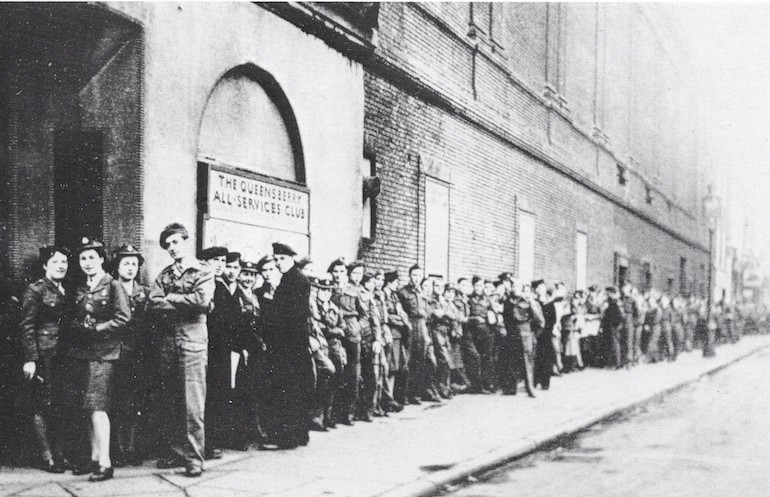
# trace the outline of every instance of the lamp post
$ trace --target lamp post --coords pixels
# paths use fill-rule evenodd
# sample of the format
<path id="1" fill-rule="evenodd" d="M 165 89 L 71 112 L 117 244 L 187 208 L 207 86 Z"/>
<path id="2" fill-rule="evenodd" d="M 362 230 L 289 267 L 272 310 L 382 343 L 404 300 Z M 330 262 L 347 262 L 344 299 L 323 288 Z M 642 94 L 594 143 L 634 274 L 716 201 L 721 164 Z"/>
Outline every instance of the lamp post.
<path id="1" fill-rule="evenodd" d="M 713 188 L 710 184 L 707 189 L 707 194 L 704 200 L 704 208 L 708 224 L 709 240 L 709 252 L 707 308 L 706 325 L 707 331 L 703 348 L 703 357 L 711 357 L 715 356 L 715 347 L 714 349 L 716 326 L 712 321 L 713 279 L 713 269 L 714 263 L 713 256 L 714 234 L 718 220 L 719 208 L 719 198 L 713 194 Z"/>

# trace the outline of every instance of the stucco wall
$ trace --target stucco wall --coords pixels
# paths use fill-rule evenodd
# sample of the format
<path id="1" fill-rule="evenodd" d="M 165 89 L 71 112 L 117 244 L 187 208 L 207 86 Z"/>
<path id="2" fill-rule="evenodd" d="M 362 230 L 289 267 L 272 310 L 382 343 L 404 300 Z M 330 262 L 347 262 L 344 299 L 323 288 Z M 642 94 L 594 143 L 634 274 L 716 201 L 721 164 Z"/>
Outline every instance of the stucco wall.
<path id="1" fill-rule="evenodd" d="M 270 73 L 281 86 L 295 114 L 304 152 L 307 184 L 310 191 L 311 256 L 322 266 L 337 255 L 353 257 L 357 251 L 361 221 L 361 178 L 358 165 L 363 152 L 363 72 L 360 66 L 283 20 L 251 3 L 115 3 L 108 6 L 135 19 L 143 25 L 145 44 L 144 93 L 144 247 L 148 257 L 148 272 L 151 278 L 170 260 L 159 247 L 157 236 L 166 224 L 176 221 L 184 223 L 194 234 L 196 223 L 196 154 L 201 116 L 211 90 L 226 71 L 239 65 L 251 63 Z"/>

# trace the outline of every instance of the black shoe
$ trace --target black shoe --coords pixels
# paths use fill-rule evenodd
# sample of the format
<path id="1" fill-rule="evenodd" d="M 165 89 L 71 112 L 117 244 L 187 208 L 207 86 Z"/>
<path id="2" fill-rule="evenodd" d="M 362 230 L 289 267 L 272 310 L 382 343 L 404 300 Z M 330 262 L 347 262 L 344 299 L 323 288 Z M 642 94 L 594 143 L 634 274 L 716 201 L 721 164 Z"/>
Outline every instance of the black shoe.
<path id="1" fill-rule="evenodd" d="M 45 459 L 41 465 L 41 469 L 47 472 L 55 474 L 62 474 L 66 471 L 66 467 L 62 464 L 58 463 L 53 459 Z"/>
<path id="2" fill-rule="evenodd" d="M 205 450 L 204 459 L 209 460 L 213 460 L 220 459 L 223 457 L 223 453 L 222 449 L 218 448 L 213 448 L 209 450 Z"/>
<path id="3" fill-rule="evenodd" d="M 373 411 L 373 416 L 376 417 L 387 417 L 388 415 L 386 411 L 379 407 L 376 407 Z"/>
<path id="4" fill-rule="evenodd" d="M 410 397 L 407 401 L 408 404 L 411 405 L 421 405 L 421 401 L 419 398 L 415 397 Z"/>
<path id="5" fill-rule="evenodd" d="M 404 407 L 403 405 L 394 401 L 387 403 L 384 408 L 385 412 L 399 412 L 403 411 Z"/>
<path id="6" fill-rule="evenodd" d="M 536 398 L 536 394 L 535 396 L 534 392 L 530 391 L 528 392 L 527 393 L 528 397 L 531 398 Z"/>
<path id="7" fill-rule="evenodd" d="M 89 463 L 77 466 L 72 466 L 72 475 L 83 475 L 96 472 L 100 469 L 99 465 L 97 461 L 91 461 Z"/>
<path id="8" fill-rule="evenodd" d="M 360 419 L 365 422 L 371 422 L 373 421 L 372 412 L 373 411 L 367 410 L 361 415 Z"/>
<path id="9" fill-rule="evenodd" d="M 199 466 L 187 466 L 184 475 L 187 477 L 196 478 L 194 477 L 199 477 L 201 476 L 203 471 L 201 467 Z"/>
<path id="10" fill-rule="evenodd" d="M 90 482 L 99 482 L 108 480 L 113 478 L 114 474 L 114 470 L 113 467 L 105 467 L 99 466 L 91 475 L 88 480 Z"/>
<path id="11" fill-rule="evenodd" d="M 178 458 L 165 458 L 157 460 L 156 467 L 159 469 L 168 469 L 182 467 L 184 466 L 184 462 Z"/>
<path id="12" fill-rule="evenodd" d="M 336 422 L 333 420 L 329 418 L 325 418 L 327 419 L 324 419 L 323 426 L 328 429 L 335 429 L 336 427 Z"/>

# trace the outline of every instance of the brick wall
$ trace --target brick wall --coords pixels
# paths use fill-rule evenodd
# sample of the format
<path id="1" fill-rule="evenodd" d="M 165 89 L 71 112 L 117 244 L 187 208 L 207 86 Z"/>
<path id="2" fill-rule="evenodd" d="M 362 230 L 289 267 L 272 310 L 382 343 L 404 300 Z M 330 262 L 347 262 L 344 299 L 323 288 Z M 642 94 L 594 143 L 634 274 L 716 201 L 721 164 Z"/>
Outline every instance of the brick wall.
<path id="1" fill-rule="evenodd" d="M 378 223 L 375 241 L 363 247 L 360 254 L 374 266 L 401 269 L 424 257 L 424 207 L 421 203 L 424 176 L 441 165 L 450 180 L 450 278 L 473 274 L 488 276 L 517 267 L 517 211 L 523 204 L 536 215 L 535 274 L 575 285 L 575 231 L 588 232 L 588 282 L 607 285 L 613 281 L 615 253 L 625 254 L 631 263 L 631 277 L 638 282 L 641 264 L 651 263 L 655 286 L 665 288 L 670 277 L 678 282 L 679 257 L 687 258 L 691 276 L 707 260 L 691 171 L 695 164 L 692 113 L 669 47 L 656 38 L 654 19 L 632 5 L 495 4 L 493 21 L 506 27 L 492 39 L 487 32 L 468 30 L 472 12 L 468 4 L 383 4 L 380 11 L 379 49 L 365 65 L 365 133 L 367 146 L 375 153 L 383 188 L 378 201 Z M 546 77 L 558 64 L 557 91 L 567 104 L 559 109 L 544 92 Z M 617 182 L 617 163 L 629 168 L 626 188 Z M 654 191 L 652 205 L 645 201 L 648 186 Z"/>

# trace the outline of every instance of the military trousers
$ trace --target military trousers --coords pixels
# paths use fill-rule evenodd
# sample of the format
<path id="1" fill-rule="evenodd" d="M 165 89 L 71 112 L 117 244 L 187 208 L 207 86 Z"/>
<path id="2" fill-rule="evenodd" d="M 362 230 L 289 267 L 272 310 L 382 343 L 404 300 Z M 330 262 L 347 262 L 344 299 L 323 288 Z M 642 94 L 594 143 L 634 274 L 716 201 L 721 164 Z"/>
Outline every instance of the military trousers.
<path id="1" fill-rule="evenodd" d="M 361 371 L 361 341 L 353 342 L 345 338 L 342 343 L 346 353 L 347 363 L 343 371 L 341 388 L 336 397 L 335 402 L 334 416 L 335 422 L 350 422 L 353 418 L 360 391 Z"/>
<path id="2" fill-rule="evenodd" d="M 173 337 L 165 337 L 161 343 L 160 366 L 162 411 L 166 417 L 163 427 L 164 437 L 170 448 L 179 458 L 183 459 L 187 467 L 203 467 L 205 442 L 204 413 L 206 395 L 207 344 L 177 339 Z"/>
<path id="3" fill-rule="evenodd" d="M 493 333 L 490 327 L 485 323 L 470 323 L 469 329 L 480 360 L 480 386 L 485 389 L 490 388 L 494 383 L 496 373 L 494 363 L 495 342 Z"/>
<path id="4" fill-rule="evenodd" d="M 505 337 L 505 355 L 499 359 L 503 361 L 501 384 L 506 393 L 516 393 L 519 381 L 523 379 L 525 388 L 528 393 L 534 393 L 535 338 L 528 321 L 510 326 Z"/>
<path id="5" fill-rule="evenodd" d="M 420 398 L 430 391 L 433 376 L 436 366 L 436 360 L 432 340 L 430 335 L 424 318 L 410 318 L 412 326 L 409 341 L 410 355 L 407 394 L 408 398 Z"/>
<path id="6" fill-rule="evenodd" d="M 676 352 L 674 344 L 673 327 L 671 321 L 663 321 L 661 324 L 661 337 L 662 343 L 666 346 L 667 356 L 669 360 L 676 360 Z"/>
<path id="7" fill-rule="evenodd" d="M 650 326 L 650 333 L 646 351 L 648 358 L 651 362 L 655 362 L 660 360 L 660 349 L 659 344 L 662 331 L 661 324 L 659 323 Z"/>
<path id="8" fill-rule="evenodd" d="M 463 335 L 460 339 L 460 343 L 465 371 L 469 387 L 473 390 L 480 390 L 482 386 L 481 363 L 481 359 L 468 327 L 465 327 Z"/>

